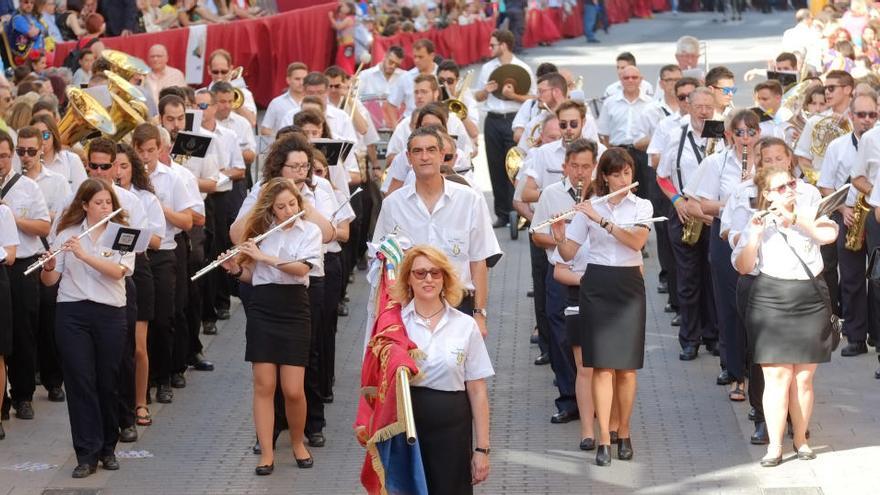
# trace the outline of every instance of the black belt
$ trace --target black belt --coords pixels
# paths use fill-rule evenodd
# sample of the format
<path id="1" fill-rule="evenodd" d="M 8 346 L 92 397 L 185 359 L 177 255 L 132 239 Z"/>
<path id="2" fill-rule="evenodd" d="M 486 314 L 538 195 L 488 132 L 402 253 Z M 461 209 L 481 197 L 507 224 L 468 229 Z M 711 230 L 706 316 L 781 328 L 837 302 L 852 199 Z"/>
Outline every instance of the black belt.
<path id="1" fill-rule="evenodd" d="M 486 117 L 495 117 L 502 118 L 506 119 L 510 117 L 514 117 L 518 113 L 516 112 L 509 112 L 505 113 L 493 112 L 488 112 Z"/>

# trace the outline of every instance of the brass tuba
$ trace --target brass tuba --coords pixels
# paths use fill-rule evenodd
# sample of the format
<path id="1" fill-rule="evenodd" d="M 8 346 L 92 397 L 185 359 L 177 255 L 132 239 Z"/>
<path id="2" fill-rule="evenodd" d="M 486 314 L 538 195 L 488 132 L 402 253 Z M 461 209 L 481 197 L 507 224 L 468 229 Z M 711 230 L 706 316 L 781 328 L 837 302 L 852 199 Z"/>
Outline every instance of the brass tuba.
<path id="1" fill-rule="evenodd" d="M 106 136 L 116 141 L 121 140 L 138 125 L 145 122 L 148 116 L 148 112 L 146 104 L 146 97 L 140 89 L 117 74 L 109 71 L 103 71 L 109 82 L 108 88 L 113 102 L 109 110 L 110 117 L 116 126 L 116 132 Z"/>
<path id="2" fill-rule="evenodd" d="M 71 86 L 65 91 L 69 102 L 67 111 L 59 123 L 58 127 L 61 143 L 68 146 L 78 143 L 94 134 L 112 135 L 116 133 L 116 126 L 107 110 L 93 97 L 82 89 Z"/>
<path id="3" fill-rule="evenodd" d="M 149 66 L 141 59 L 120 51 L 109 49 L 105 49 L 101 52 L 101 56 L 110 64 L 112 72 L 122 76 L 125 80 L 129 81 L 136 76 L 144 76 L 150 72 Z"/>
<path id="4" fill-rule="evenodd" d="M 860 193 L 857 197 L 853 210 L 853 220 L 851 225 L 847 230 L 845 238 L 845 248 L 851 251 L 860 251 L 864 248 L 865 228 L 870 208 L 868 204 L 864 193 Z"/>

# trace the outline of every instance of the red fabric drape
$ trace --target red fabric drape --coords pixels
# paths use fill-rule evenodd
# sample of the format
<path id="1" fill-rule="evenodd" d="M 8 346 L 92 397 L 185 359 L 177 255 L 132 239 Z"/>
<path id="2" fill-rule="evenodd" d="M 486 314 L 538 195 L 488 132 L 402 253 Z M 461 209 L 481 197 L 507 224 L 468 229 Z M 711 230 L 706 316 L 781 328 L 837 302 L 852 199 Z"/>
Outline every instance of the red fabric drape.
<path id="1" fill-rule="evenodd" d="M 607 14 L 610 23 L 614 24 L 628 22 L 630 16 L 630 11 L 629 0 L 606 0 L 605 7 Z"/>
<path id="2" fill-rule="evenodd" d="M 162 44 L 168 49 L 170 65 L 183 69 L 188 35 L 188 29 L 174 29 L 155 33 L 148 33 L 135 35 L 127 37 L 110 37 L 101 39 L 107 48 L 120 50 L 145 60 L 150 47 L 155 44 Z M 72 41 L 56 44 L 55 65 L 61 65 L 69 52 L 75 48 L 76 42 Z"/>
<path id="3" fill-rule="evenodd" d="M 670 9 L 669 4 L 667 0 L 651 0 L 652 8 L 654 12 L 662 12 L 666 11 Z"/>
<path id="4" fill-rule="evenodd" d="M 286 12 L 322 4 L 328 3 L 327 0 L 276 0 L 278 12 Z"/>
<path id="5" fill-rule="evenodd" d="M 533 47 L 539 43 L 552 43 L 561 39 L 560 26 L 554 19 L 554 15 L 550 9 L 532 9 L 527 13 L 526 28 L 523 36 L 522 45 L 527 48 Z"/>
<path id="6" fill-rule="evenodd" d="M 561 30 L 564 37 L 569 38 L 579 37 L 583 35 L 583 7 L 582 3 L 578 2 L 570 14 L 562 13 L 562 26 Z"/>
<path id="7" fill-rule="evenodd" d="M 430 39 L 435 45 L 437 53 L 445 58 L 453 58 L 460 65 L 475 63 L 490 55 L 488 44 L 491 33 L 494 29 L 494 21 L 488 20 L 462 26 L 454 25 L 442 30 L 433 29 L 427 32 L 411 33 L 399 33 L 391 37 L 375 36 L 372 52 L 373 60 L 377 62 L 382 59 L 388 48 L 394 45 L 402 46 L 406 54 L 401 68 L 407 69 L 413 66 L 412 55 L 412 44 L 419 39 Z"/>
<path id="8" fill-rule="evenodd" d="M 631 0 L 632 8 L 632 15 L 635 17 L 644 18 L 648 18 L 652 17 L 651 6 L 652 0 Z"/>

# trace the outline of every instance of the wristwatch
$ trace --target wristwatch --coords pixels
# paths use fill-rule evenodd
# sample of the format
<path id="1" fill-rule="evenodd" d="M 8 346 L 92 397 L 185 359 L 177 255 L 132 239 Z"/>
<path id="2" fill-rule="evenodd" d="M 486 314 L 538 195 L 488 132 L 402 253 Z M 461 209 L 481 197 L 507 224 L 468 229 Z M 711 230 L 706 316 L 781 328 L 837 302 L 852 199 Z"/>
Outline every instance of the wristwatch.
<path id="1" fill-rule="evenodd" d="M 490 448 L 483 448 L 477 447 L 473 449 L 475 450 L 473 451 L 481 453 L 487 456 L 490 454 Z"/>
<path id="2" fill-rule="evenodd" d="M 484 308 L 477 308 L 473 309 L 473 315 L 477 315 L 478 314 L 484 316 L 482 317 L 487 317 L 487 310 Z"/>

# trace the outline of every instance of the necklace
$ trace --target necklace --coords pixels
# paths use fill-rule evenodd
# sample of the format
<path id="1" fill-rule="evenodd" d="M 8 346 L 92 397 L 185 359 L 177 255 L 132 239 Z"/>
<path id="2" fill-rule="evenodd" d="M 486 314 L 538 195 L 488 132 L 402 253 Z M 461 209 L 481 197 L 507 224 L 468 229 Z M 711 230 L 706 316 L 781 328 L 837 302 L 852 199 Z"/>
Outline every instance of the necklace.
<path id="1" fill-rule="evenodd" d="M 443 311 L 445 309 L 445 305 L 441 307 L 441 308 L 431 315 L 426 317 L 417 311 L 419 310 L 414 310 L 417 316 L 420 318 L 424 325 L 430 328 L 432 323 L 433 318 Z"/>

